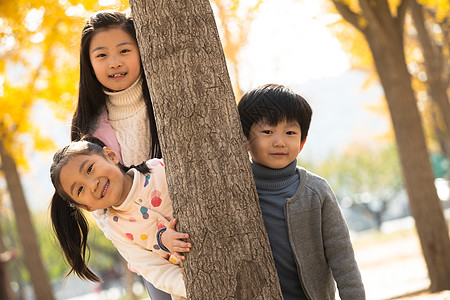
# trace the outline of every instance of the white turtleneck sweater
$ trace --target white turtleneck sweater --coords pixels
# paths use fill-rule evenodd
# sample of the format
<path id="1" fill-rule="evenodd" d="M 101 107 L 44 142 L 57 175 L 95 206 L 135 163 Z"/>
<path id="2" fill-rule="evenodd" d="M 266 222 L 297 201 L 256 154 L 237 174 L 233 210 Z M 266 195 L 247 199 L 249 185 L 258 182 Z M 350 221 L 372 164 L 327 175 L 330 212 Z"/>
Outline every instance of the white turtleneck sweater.
<path id="1" fill-rule="evenodd" d="M 129 166 L 139 164 L 149 159 L 151 143 L 151 137 L 149 127 L 149 121 L 145 102 L 143 97 L 142 86 L 143 79 L 140 76 L 137 81 L 127 89 L 117 92 L 104 91 L 108 98 L 106 102 L 106 106 L 108 111 L 108 119 L 114 131 L 121 150 L 122 158 L 124 165 Z"/>

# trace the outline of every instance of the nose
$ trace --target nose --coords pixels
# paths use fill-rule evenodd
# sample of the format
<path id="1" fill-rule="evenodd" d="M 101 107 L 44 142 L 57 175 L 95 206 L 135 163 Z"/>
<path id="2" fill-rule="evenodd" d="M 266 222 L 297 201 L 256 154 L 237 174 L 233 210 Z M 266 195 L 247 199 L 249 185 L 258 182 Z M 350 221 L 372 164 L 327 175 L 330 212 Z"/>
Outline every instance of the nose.
<path id="1" fill-rule="evenodd" d="M 114 56 L 112 58 L 111 56 L 109 67 L 113 69 L 116 69 L 122 66 L 122 62 L 121 61 L 118 57 Z"/>
<path id="2" fill-rule="evenodd" d="M 99 182 L 98 178 L 92 178 L 89 182 L 89 187 L 92 193 L 95 193 L 98 188 L 99 184 Z"/>
<path id="3" fill-rule="evenodd" d="M 276 134 L 273 137 L 273 146 L 276 147 L 284 147 L 285 145 L 284 137 L 282 135 Z"/>

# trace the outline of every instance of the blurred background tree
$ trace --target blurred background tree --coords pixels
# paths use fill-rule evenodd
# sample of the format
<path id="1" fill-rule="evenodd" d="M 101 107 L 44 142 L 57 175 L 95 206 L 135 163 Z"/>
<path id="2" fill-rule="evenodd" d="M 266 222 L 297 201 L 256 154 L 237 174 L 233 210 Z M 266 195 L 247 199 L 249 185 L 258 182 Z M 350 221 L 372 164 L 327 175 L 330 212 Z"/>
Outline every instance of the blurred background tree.
<path id="1" fill-rule="evenodd" d="M 47 273 L 41 259 L 41 249 L 36 234 L 20 180 L 20 172 L 29 168 L 29 163 L 24 150 L 28 148 L 48 153 L 55 148 L 54 142 L 33 124 L 33 111 L 38 103 L 44 103 L 53 109 L 58 117 L 66 119 L 73 111 L 78 81 L 78 48 L 81 30 L 86 17 L 91 12 L 102 8 L 97 1 L 84 1 L 82 5 L 68 1 L 51 1 L 30 1 L 0 2 L 0 144 L 1 176 L 6 179 L 8 193 L 14 216 L 10 215 L 10 223 L 14 218 L 16 222 L 8 224 L 9 228 L 17 230 L 19 243 L 14 245 L 19 250 L 18 266 L 23 259 L 26 268 L 21 268 L 27 274 L 20 274 L 21 278 L 14 278 L 16 282 L 30 281 L 34 289 L 35 299 L 49 300 L 54 298 Z M 47 225 L 45 233 L 52 232 Z"/>
<path id="2" fill-rule="evenodd" d="M 432 170 L 421 119 L 411 77 L 407 67 L 404 31 L 408 11 L 413 11 L 413 19 L 425 27 L 419 5 L 412 6 L 416 0 L 393 1 L 383 0 L 373 1 L 331 0 L 335 7 L 344 20 L 357 29 L 367 44 L 373 59 L 374 66 L 384 90 L 396 138 L 405 186 L 407 190 L 411 213 L 414 218 L 431 282 L 431 291 L 438 291 L 450 288 L 450 262 L 445 258 L 450 256 L 450 242 L 447 223 L 444 216 L 442 207 L 434 183 L 434 174 Z M 428 78 L 437 78 L 436 82 L 431 80 L 429 86 L 434 96 L 440 96 L 434 99 L 443 114 L 447 113 L 448 98 L 442 97 L 441 86 L 437 83 L 449 81 L 442 78 L 447 72 L 440 71 L 442 66 L 437 67 L 435 62 L 426 61 L 427 58 L 431 59 L 433 55 L 423 55 L 429 73 Z M 448 12 L 448 5 L 439 0 L 435 1 L 429 0 L 429 4 Z M 434 45 L 428 36 L 424 38 L 425 34 L 420 34 L 422 49 L 427 49 L 424 45 Z M 440 64 L 445 63 L 442 59 L 438 59 Z M 443 90 L 447 93 L 448 83 Z M 450 117 L 449 113 L 443 119 Z M 444 38 L 443 42 L 449 42 Z"/>
<path id="3" fill-rule="evenodd" d="M 220 0 L 211 0 L 211 5 L 214 11 L 215 11 L 216 21 L 219 31 L 223 48 L 225 53 L 229 71 L 231 75 L 234 93 L 237 100 L 241 98 L 242 92 L 240 85 L 240 66 L 243 62 L 240 53 L 247 43 L 249 32 L 251 28 L 251 24 L 258 12 L 259 8 L 263 1 L 261 0 L 250 1 L 228 0 L 224 1 Z"/>
<path id="4" fill-rule="evenodd" d="M 359 218 L 367 214 L 377 230 L 381 230 L 381 224 L 390 218 L 386 213 L 395 198 L 398 197 L 403 190 L 402 175 L 395 144 L 391 142 L 380 142 L 375 146 L 359 143 L 355 141 L 351 146 L 347 146 L 342 153 L 333 154 L 323 161 L 318 164 L 310 163 L 306 163 L 306 168 L 314 170 L 328 181 L 335 191 L 338 199 L 344 210 L 351 208 L 352 211 L 360 214 Z M 359 220 L 353 220 L 352 216 L 346 216 L 349 226 L 355 230 L 358 228 L 369 228 L 366 226 L 355 224 Z"/>

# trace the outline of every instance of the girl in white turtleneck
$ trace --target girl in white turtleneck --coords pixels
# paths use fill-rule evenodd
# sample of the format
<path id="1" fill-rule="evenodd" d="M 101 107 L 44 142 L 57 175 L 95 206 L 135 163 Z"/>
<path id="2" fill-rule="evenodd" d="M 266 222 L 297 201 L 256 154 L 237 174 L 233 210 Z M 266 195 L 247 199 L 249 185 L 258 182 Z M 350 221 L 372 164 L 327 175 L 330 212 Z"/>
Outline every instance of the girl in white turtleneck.
<path id="1" fill-rule="evenodd" d="M 161 158 L 161 152 L 158 139 L 151 101 L 140 58 L 133 21 L 131 17 L 123 13 L 102 11 L 95 14 L 88 19 L 82 32 L 80 52 L 80 78 L 78 104 L 72 120 L 71 140 L 79 140 L 85 135 L 93 135 L 98 138 L 117 153 L 121 163 L 129 166 L 138 165 L 152 158 Z M 170 295 L 159 290 L 145 281 L 151 300 L 170 300 Z"/>

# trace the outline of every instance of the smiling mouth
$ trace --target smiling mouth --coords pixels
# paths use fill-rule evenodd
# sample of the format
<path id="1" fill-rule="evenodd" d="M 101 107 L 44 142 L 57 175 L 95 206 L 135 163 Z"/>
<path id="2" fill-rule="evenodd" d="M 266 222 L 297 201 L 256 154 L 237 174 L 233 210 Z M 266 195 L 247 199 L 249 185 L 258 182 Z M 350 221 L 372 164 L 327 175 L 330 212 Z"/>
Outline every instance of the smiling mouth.
<path id="1" fill-rule="evenodd" d="M 109 75 L 110 78 L 116 78 L 124 76 L 128 73 L 125 72 L 124 73 L 120 73 Z"/>
<path id="2" fill-rule="evenodd" d="M 101 198 L 103 198 L 107 191 L 110 185 L 110 184 L 109 180 L 108 180 L 104 187 L 102 192 L 101 194 Z"/>

